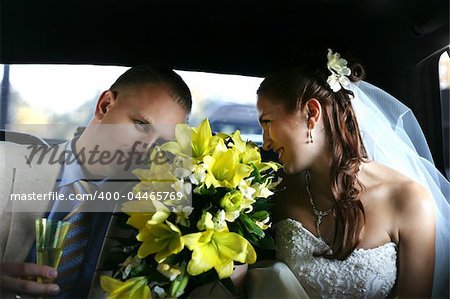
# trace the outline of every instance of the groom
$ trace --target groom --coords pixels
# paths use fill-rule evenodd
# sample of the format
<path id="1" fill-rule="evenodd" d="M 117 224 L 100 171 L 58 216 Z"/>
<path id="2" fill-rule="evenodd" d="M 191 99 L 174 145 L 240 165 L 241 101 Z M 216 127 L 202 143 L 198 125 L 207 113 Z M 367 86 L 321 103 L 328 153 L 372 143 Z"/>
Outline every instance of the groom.
<path id="1" fill-rule="evenodd" d="M 23 146 L 7 142 L 0 142 L 0 166 L 2 173 L 0 183 L 0 217 L 1 297 L 13 298 L 19 296 L 32 295 L 36 296 L 57 295 L 61 298 L 74 298 L 87 297 L 105 235 L 111 218 L 111 213 L 105 213 L 106 206 L 98 203 L 94 205 L 75 205 L 73 198 L 92 192 L 80 191 L 77 186 L 87 181 L 105 196 L 112 196 L 105 182 L 129 172 L 131 166 L 158 140 L 172 139 L 175 124 L 184 122 L 190 112 L 192 103 L 189 89 L 183 80 L 171 69 L 153 66 L 138 66 L 130 69 L 120 76 L 109 90 L 103 92 L 98 100 L 93 118 L 80 137 L 64 144 L 48 147 Z M 40 217 L 45 217 L 70 221 L 70 215 L 75 215 L 73 210 L 83 206 L 89 206 L 81 212 L 77 210 L 77 217 L 71 226 L 80 225 L 78 231 L 69 231 L 69 234 L 83 236 L 75 241 L 77 254 L 69 253 L 69 261 L 70 275 L 63 278 L 66 282 L 71 280 L 71 285 L 63 287 L 62 273 L 48 266 L 36 265 L 35 253 L 34 220 Z M 36 277 L 55 279 L 55 283 L 36 283 Z M 79 265 L 70 269 L 79 259 Z M 67 199 L 54 201 L 55 197 Z M 97 208 L 95 213 L 89 207 Z M 62 264 L 65 255 L 63 251 Z"/>

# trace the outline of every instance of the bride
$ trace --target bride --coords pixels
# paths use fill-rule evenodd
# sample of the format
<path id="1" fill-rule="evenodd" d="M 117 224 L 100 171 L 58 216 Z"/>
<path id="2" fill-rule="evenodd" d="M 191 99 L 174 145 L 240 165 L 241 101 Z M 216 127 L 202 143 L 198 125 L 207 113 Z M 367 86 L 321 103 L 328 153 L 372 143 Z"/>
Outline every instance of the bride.
<path id="1" fill-rule="evenodd" d="M 329 50 L 326 62 L 319 68 L 292 69 L 270 75 L 259 85 L 257 105 L 260 123 L 263 129 L 264 149 L 276 152 L 289 178 L 285 183 L 286 189 L 276 201 L 278 222 L 276 226 L 277 259 L 285 263 L 310 297 L 424 297 L 448 295 L 449 239 L 449 203 L 443 194 L 448 194 L 449 184 L 435 168 L 430 157 L 422 157 L 429 152 L 420 130 L 409 109 L 387 94 L 373 86 L 360 80 L 364 73 L 360 65 L 350 69 L 343 58 Z M 408 132 L 418 135 L 411 137 Z"/>

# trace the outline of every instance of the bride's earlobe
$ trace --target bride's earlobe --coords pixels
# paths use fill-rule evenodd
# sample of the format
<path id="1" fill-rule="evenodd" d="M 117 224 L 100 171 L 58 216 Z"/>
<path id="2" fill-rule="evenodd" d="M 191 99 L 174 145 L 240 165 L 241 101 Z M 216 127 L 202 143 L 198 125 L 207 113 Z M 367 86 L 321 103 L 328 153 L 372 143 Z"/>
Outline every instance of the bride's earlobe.
<path id="1" fill-rule="evenodd" d="M 314 127 L 315 125 L 319 120 L 321 116 L 322 112 L 322 108 L 320 103 L 317 99 L 313 98 L 310 98 L 306 103 L 306 109 L 308 120 L 308 124 L 309 126 L 311 121 L 313 122 L 312 126 Z"/>

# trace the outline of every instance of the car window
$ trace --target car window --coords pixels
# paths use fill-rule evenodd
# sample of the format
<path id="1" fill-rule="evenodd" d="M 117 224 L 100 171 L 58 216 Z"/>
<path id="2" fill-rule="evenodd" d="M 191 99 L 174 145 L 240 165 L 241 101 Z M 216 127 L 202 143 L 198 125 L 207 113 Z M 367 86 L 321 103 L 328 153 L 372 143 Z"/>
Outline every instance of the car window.
<path id="1" fill-rule="evenodd" d="M 62 140 L 71 138 L 79 127 L 85 126 L 91 118 L 97 100 L 102 91 L 107 90 L 117 77 L 127 69 L 127 67 L 115 66 L 71 65 L 11 65 L 7 67 L 2 65 L 1 79 L 4 85 L 9 85 L 7 97 L 8 113 L 6 122 L 10 130 L 26 132 L 48 139 Z M 213 131 L 229 133 L 239 128 L 244 137 L 259 143 L 261 142 L 261 130 L 258 124 L 255 107 L 256 99 L 256 91 L 262 79 L 255 77 L 184 71 L 177 71 L 191 89 L 193 100 L 192 112 L 189 121 L 190 125 L 196 125 L 205 118 L 209 118 Z M 51 130 L 47 130 L 49 125 L 53 126 Z M 5 80 L 2 79 L 6 72 Z"/>
<path id="2" fill-rule="evenodd" d="M 450 76 L 450 60 L 448 51 L 446 51 L 440 56 L 439 67 L 440 82 L 441 96 L 442 117 L 443 133 L 444 157 L 444 161 L 447 178 L 450 178 L 450 153 L 449 146 L 450 142 L 449 138 L 450 132 Z"/>

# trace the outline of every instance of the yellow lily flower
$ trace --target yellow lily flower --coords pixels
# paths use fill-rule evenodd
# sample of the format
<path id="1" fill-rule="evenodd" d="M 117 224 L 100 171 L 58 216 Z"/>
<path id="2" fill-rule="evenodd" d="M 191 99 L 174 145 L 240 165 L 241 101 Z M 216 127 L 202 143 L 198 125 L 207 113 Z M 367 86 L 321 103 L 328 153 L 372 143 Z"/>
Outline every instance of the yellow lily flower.
<path id="1" fill-rule="evenodd" d="M 147 223 L 152 224 L 156 224 L 163 223 L 169 216 L 171 214 L 166 212 L 160 211 L 156 212 L 151 212 L 147 213 L 139 212 L 126 212 L 126 214 L 130 215 L 126 223 L 134 227 L 139 230 L 143 228 L 144 228 Z"/>
<path id="2" fill-rule="evenodd" d="M 253 199 L 245 198 L 243 194 L 239 191 L 232 191 L 234 192 L 229 192 L 224 195 L 220 201 L 220 205 L 225 211 L 225 219 L 229 222 L 235 221 L 239 216 L 242 210 L 247 209 L 255 202 Z"/>
<path id="3" fill-rule="evenodd" d="M 180 252 L 184 247 L 184 241 L 181 237 L 181 233 L 177 226 L 167 221 L 165 223 L 151 224 L 147 222 L 144 228 L 140 230 L 139 234 L 136 236 L 137 240 L 143 242 L 138 250 L 137 254 L 139 258 L 144 258 L 151 254 L 156 253 L 155 260 L 159 263 L 164 261 L 170 255 Z"/>
<path id="4" fill-rule="evenodd" d="M 123 299 L 121 298 L 136 299 L 151 298 L 150 290 L 147 284 L 148 282 L 146 278 L 142 276 L 129 279 L 130 280 L 122 281 L 103 275 L 100 279 L 100 284 L 103 290 L 107 292 L 109 299 Z"/>
<path id="5" fill-rule="evenodd" d="M 207 170 L 205 181 L 205 185 L 209 188 L 212 184 L 215 187 L 221 187 L 234 188 L 238 186 L 239 182 L 252 173 L 252 167 L 244 164 L 240 163 L 239 154 L 238 150 L 234 148 L 227 149 L 222 140 L 220 140 L 215 149 L 212 156 L 209 155 L 204 157 L 203 161 Z"/>
<path id="6" fill-rule="evenodd" d="M 193 252 L 187 268 L 189 274 L 194 275 L 198 275 L 214 268 L 218 274 L 220 279 L 230 277 L 233 271 L 234 261 L 251 264 L 256 261 L 256 253 L 251 244 L 244 238 L 238 234 L 226 231 L 207 230 L 203 232 L 190 234 L 183 236 L 186 246 Z"/>
<path id="7" fill-rule="evenodd" d="M 258 148 L 253 147 L 249 147 L 248 149 L 241 154 L 241 157 L 242 163 L 249 165 L 253 164 L 255 165 L 259 165 L 261 162 L 261 156 L 259 151 Z"/>
<path id="8" fill-rule="evenodd" d="M 208 155 L 212 150 L 220 138 L 212 135 L 211 127 L 207 118 L 196 128 L 192 128 L 185 124 L 178 124 L 175 131 L 176 141 L 167 142 L 161 146 L 161 149 L 171 152 L 176 155 L 187 157 L 192 157 L 194 160 L 201 161 L 205 155 Z"/>
<path id="9" fill-rule="evenodd" d="M 245 152 L 247 148 L 247 142 L 242 139 L 239 130 L 237 130 L 231 135 L 232 141 L 233 139 L 233 144 L 230 145 L 233 147 L 234 147 L 241 153 Z"/>
<path id="10" fill-rule="evenodd" d="M 249 165 L 254 164 L 260 173 L 261 172 L 267 170 L 270 168 L 276 171 L 282 166 L 275 162 L 261 162 L 261 155 L 257 145 L 251 142 L 247 142 L 242 139 L 239 130 L 238 130 L 231 135 L 234 144 L 231 144 L 231 147 L 235 148 L 239 151 L 241 158 L 241 163 Z"/>
<path id="11" fill-rule="evenodd" d="M 126 223 L 134 227 L 139 230 L 143 229 L 147 223 L 152 224 L 157 224 L 162 223 L 169 217 L 170 213 L 169 209 L 161 203 L 157 201 L 144 201 L 132 201 L 126 202 L 122 205 L 121 210 L 130 216 Z"/>
<path id="12" fill-rule="evenodd" d="M 278 163 L 274 162 L 260 162 L 255 165 L 259 172 L 261 172 L 265 171 L 269 169 L 274 169 L 272 170 L 276 171 L 282 167 L 282 165 Z"/>
<path id="13" fill-rule="evenodd" d="M 193 128 L 192 128 L 186 124 L 177 124 L 175 130 L 175 137 L 176 141 L 172 141 L 164 143 L 161 147 L 162 150 L 170 152 L 177 156 L 190 157 L 192 156 L 192 136 L 194 132 Z"/>
<path id="14" fill-rule="evenodd" d="M 138 177 L 140 181 L 175 181 L 176 177 L 172 174 L 172 168 L 170 163 L 166 163 L 160 164 L 152 163 L 154 164 L 151 164 L 150 168 L 144 169 L 136 169 L 132 170 L 132 173 Z"/>
<path id="15" fill-rule="evenodd" d="M 225 221 L 226 217 L 225 211 L 223 210 L 219 210 L 214 217 L 211 213 L 207 212 L 203 212 L 202 216 L 197 223 L 197 227 L 200 231 L 207 230 L 218 230 L 216 231 L 228 230 L 228 228 Z"/>
<path id="16" fill-rule="evenodd" d="M 257 145 L 251 142 L 247 142 L 242 139 L 239 130 L 235 131 L 232 136 L 231 134 L 232 141 L 233 139 L 233 144 L 231 144 L 231 147 L 235 148 L 239 151 L 241 158 L 241 162 L 244 164 L 248 165 L 255 164 L 255 165 L 261 163 L 261 156 L 258 148 Z"/>
<path id="17" fill-rule="evenodd" d="M 207 212 L 203 212 L 201 217 L 197 223 L 197 225 L 196 225 L 199 230 L 213 229 L 214 227 L 213 217 L 211 213 Z"/>
<path id="18" fill-rule="evenodd" d="M 230 212 L 240 210 L 243 202 L 243 195 L 242 193 L 238 191 L 233 191 L 235 192 L 228 192 L 224 195 L 220 201 L 220 206 L 225 209 L 226 212 Z"/>
<path id="19" fill-rule="evenodd" d="M 194 131 L 192 138 L 192 154 L 194 159 L 200 159 L 209 153 L 211 149 L 210 144 L 212 137 L 212 133 L 210 125 L 208 119 L 205 119 Z"/>
<path id="20" fill-rule="evenodd" d="M 133 193 L 135 194 L 135 198 L 139 198 L 145 200 L 151 200 L 150 196 L 152 192 L 170 192 L 174 191 L 172 185 L 177 182 L 177 178 L 173 174 L 172 164 L 167 163 L 159 165 L 153 163 L 149 169 L 136 169 L 131 172 L 139 178 L 140 182 L 133 187 Z"/>

